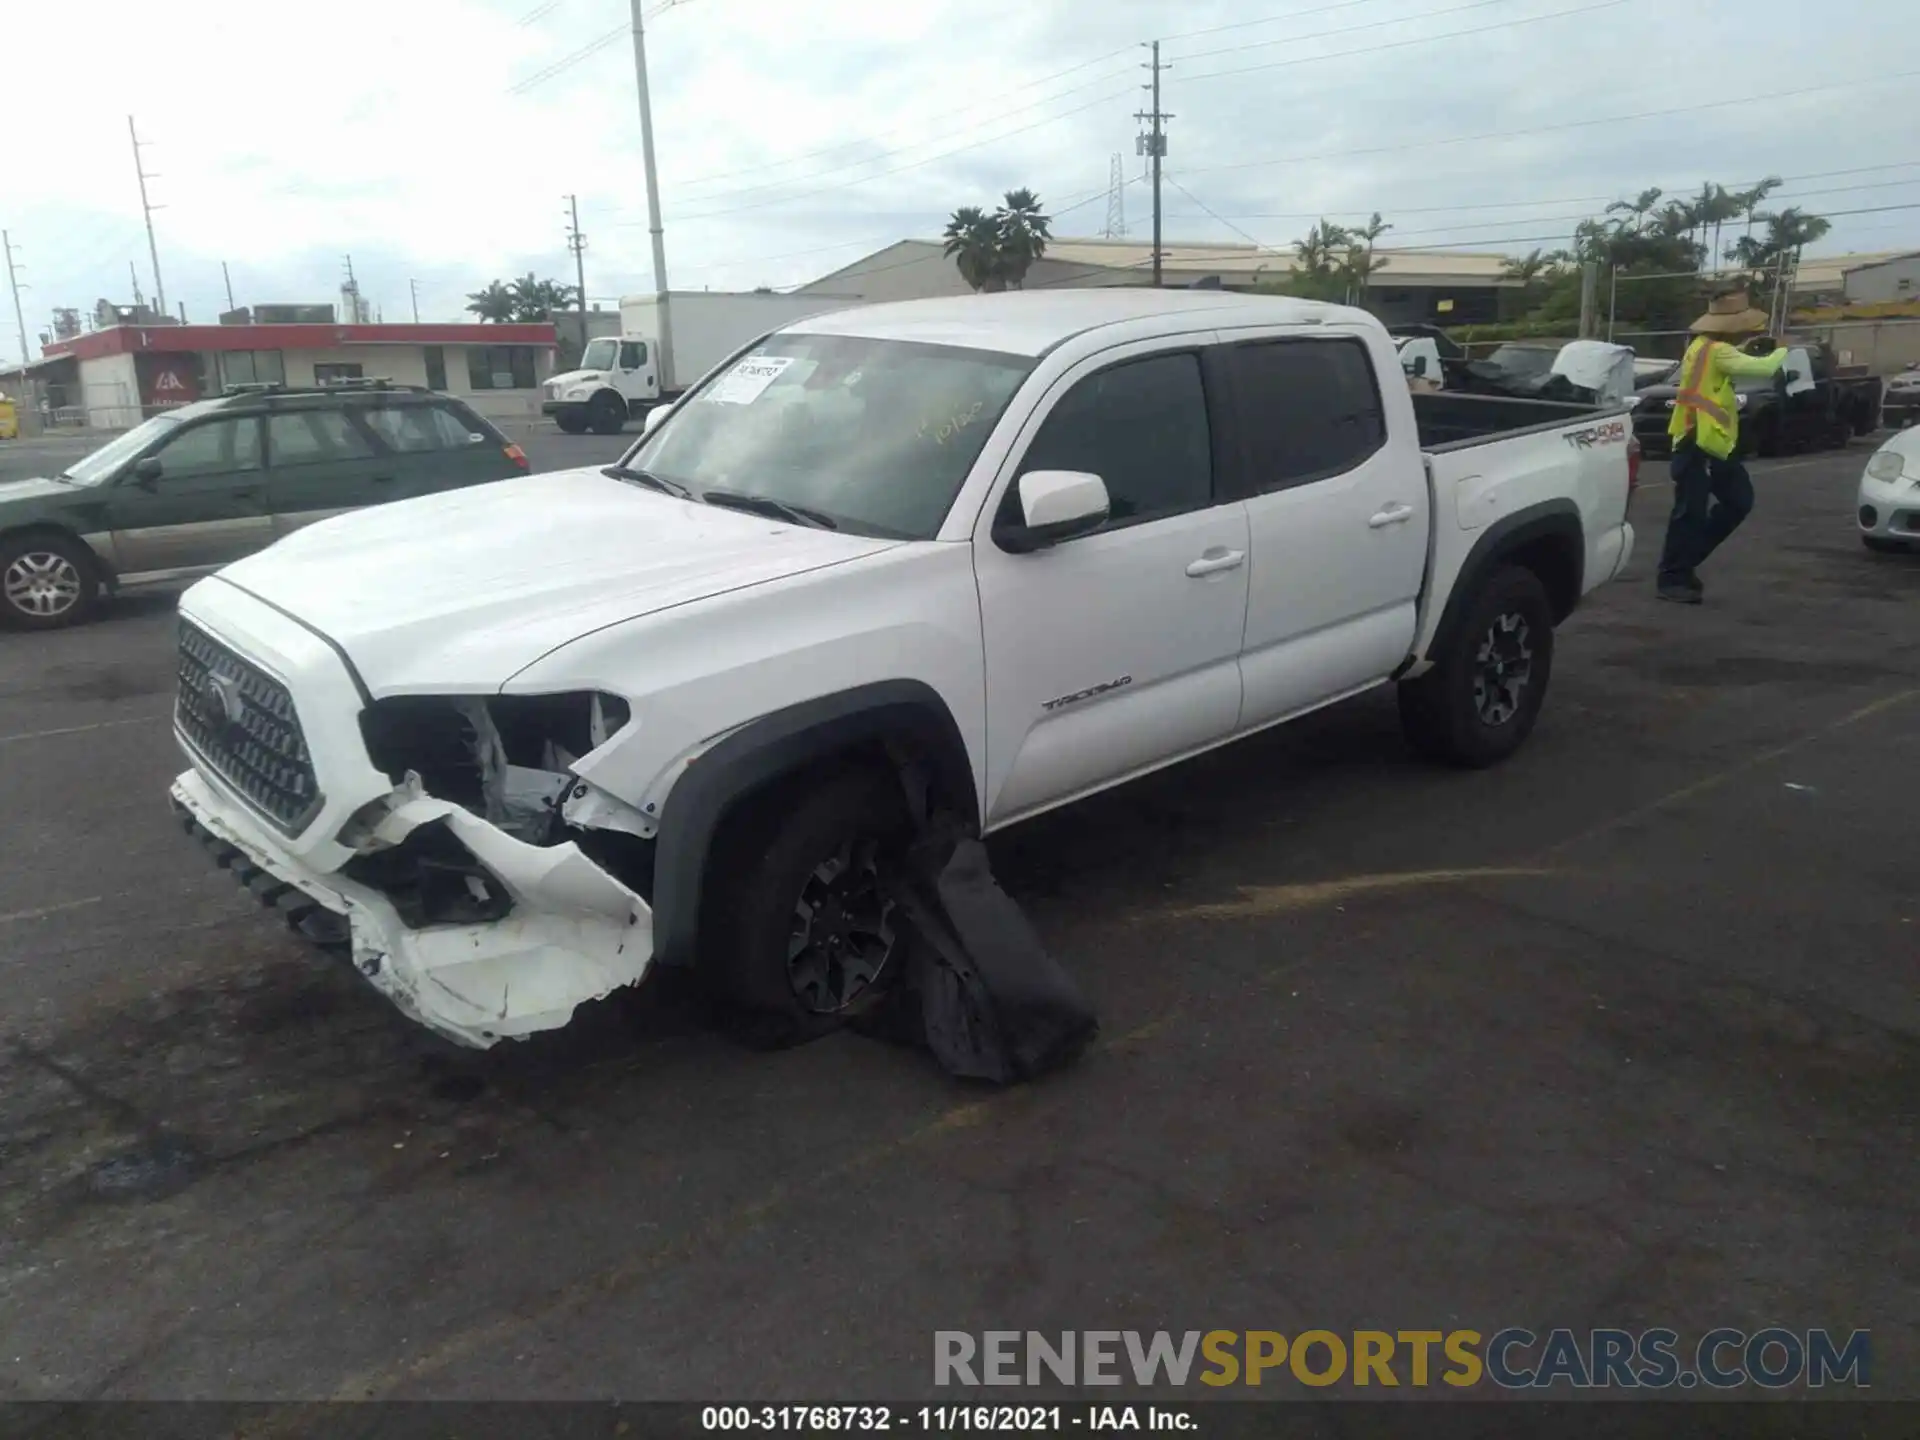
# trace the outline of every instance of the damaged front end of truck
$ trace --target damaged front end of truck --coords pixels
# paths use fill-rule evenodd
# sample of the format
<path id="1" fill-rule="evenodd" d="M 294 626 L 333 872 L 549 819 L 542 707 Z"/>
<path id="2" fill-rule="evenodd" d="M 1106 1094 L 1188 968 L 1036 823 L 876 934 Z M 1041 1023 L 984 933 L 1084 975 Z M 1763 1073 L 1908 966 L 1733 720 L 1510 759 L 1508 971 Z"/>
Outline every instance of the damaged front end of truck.
<path id="1" fill-rule="evenodd" d="M 173 785 L 172 802 L 187 828 L 264 904 L 280 910 L 303 938 L 348 953 L 357 971 L 406 1014 L 450 1040 L 479 1048 L 566 1024 L 579 1004 L 642 980 L 654 955 L 650 898 L 655 826 L 648 816 L 574 775 L 569 766 L 604 743 L 630 719 L 625 702 L 611 695 L 405 697 L 376 701 L 358 715 L 364 755 L 387 788 L 351 811 L 332 836 L 301 846 L 302 824 L 325 804 L 314 759 L 284 686 L 207 637 L 185 640 L 176 731 L 194 766 Z"/>

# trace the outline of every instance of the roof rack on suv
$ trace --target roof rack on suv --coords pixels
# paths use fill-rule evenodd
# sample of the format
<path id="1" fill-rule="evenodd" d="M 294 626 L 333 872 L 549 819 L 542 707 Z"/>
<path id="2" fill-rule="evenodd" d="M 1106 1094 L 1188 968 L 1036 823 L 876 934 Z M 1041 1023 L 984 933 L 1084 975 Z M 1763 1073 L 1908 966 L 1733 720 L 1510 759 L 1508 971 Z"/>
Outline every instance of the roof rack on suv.
<path id="1" fill-rule="evenodd" d="M 384 377 L 356 377 L 319 382 L 309 385 L 291 385 L 284 382 L 261 382 L 228 384 L 222 393 L 227 396 L 257 395 L 280 396 L 297 396 L 359 391 L 392 391 L 410 393 L 431 393 L 423 386 L 396 383 Z"/>

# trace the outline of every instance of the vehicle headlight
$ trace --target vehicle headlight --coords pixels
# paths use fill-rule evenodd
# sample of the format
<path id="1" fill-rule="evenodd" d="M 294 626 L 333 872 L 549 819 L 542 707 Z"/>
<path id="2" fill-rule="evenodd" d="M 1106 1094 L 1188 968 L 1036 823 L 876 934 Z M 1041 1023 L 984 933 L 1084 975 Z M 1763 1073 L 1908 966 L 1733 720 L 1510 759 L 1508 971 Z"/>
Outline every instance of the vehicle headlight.
<path id="1" fill-rule="evenodd" d="M 595 392 L 596 387 L 592 384 L 577 384 L 568 388 L 563 398 L 570 399 L 587 399 Z"/>
<path id="2" fill-rule="evenodd" d="M 1904 460 L 1902 455 L 1895 451 L 1883 449 L 1871 457 L 1866 468 L 1868 478 L 1879 481 L 1892 481 L 1902 478 L 1904 471 Z"/>

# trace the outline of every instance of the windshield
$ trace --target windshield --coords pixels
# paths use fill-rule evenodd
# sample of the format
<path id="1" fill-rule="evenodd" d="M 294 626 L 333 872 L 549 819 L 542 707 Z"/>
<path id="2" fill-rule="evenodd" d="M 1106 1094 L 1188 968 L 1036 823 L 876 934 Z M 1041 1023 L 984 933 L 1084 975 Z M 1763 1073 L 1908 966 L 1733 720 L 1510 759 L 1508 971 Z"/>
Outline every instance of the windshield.
<path id="1" fill-rule="evenodd" d="M 614 339 L 602 337 L 590 341 L 585 348 L 581 358 L 580 369 L 610 369 L 614 367 L 619 343 Z"/>
<path id="2" fill-rule="evenodd" d="M 690 397 L 628 457 L 639 466 L 698 495 L 712 489 L 730 490 L 816 511 L 853 532 L 924 540 L 935 535 L 983 444 L 1033 363 L 1031 358 L 922 343 L 785 333 L 771 336 Z"/>
<path id="3" fill-rule="evenodd" d="M 108 478 L 126 462 L 178 425 L 179 419 L 161 414 L 149 419 L 139 426 L 112 440 L 62 472 L 62 477 L 80 485 L 95 485 Z"/>

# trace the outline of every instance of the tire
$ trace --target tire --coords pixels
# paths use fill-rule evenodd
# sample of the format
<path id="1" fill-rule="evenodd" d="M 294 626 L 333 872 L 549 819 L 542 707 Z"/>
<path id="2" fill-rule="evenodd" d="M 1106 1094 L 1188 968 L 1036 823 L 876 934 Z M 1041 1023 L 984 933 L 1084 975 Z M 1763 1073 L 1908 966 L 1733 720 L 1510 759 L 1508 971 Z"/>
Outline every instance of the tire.
<path id="1" fill-rule="evenodd" d="M 774 788 L 717 845 L 703 927 L 708 929 L 700 962 L 718 999 L 760 1021 L 759 1039 L 784 1043 L 813 1038 L 871 1009 L 897 974 L 904 945 L 879 882 L 904 851 L 911 827 L 898 782 L 877 769 L 848 769 L 814 774 Z"/>
<path id="2" fill-rule="evenodd" d="M 1502 566 L 1486 579 L 1426 674 L 1397 687 L 1402 730 L 1412 748 L 1423 757 L 1467 768 L 1484 768 L 1504 760 L 1518 749 L 1535 725 L 1550 680 L 1554 641 L 1554 617 L 1546 591 L 1535 573 L 1517 566 Z"/>
<path id="3" fill-rule="evenodd" d="M 1764 416 L 1755 431 L 1755 450 L 1758 456 L 1764 458 L 1776 458 L 1782 454 L 1782 429 L 1778 412 L 1774 411 Z"/>
<path id="4" fill-rule="evenodd" d="M 1871 535 L 1861 535 L 1862 543 L 1868 550 L 1882 554 L 1902 554 L 1913 553 L 1912 543 L 1900 539 Z"/>
<path id="5" fill-rule="evenodd" d="M 100 579 L 95 558 L 83 542 L 62 533 L 42 531 L 0 538 L 0 622 L 13 629 L 50 630 L 81 623 L 91 615 L 99 599 Z"/>
<path id="6" fill-rule="evenodd" d="M 628 411 L 624 401 L 617 395 L 609 391 L 603 391 L 594 397 L 587 408 L 587 425 L 597 434 L 616 434 L 622 432 L 628 419 Z"/>
<path id="7" fill-rule="evenodd" d="M 585 415 L 570 413 L 555 414 L 555 422 L 559 429 L 568 434 L 577 435 L 585 433 L 589 427 Z"/>

